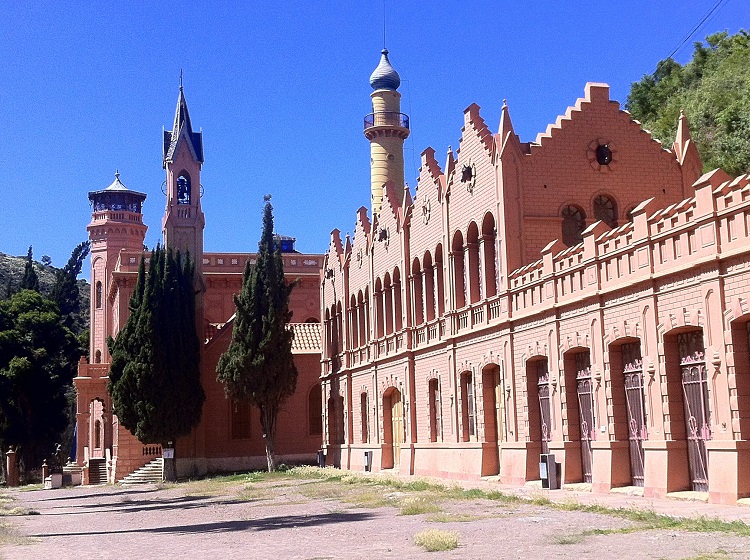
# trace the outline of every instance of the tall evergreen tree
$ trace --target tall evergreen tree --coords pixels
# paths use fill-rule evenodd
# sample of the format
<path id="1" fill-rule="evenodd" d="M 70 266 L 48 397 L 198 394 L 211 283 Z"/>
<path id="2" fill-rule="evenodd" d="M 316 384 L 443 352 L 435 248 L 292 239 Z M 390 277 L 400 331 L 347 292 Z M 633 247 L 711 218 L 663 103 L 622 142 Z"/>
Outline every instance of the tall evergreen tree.
<path id="1" fill-rule="evenodd" d="M 108 386 L 119 422 L 144 443 L 159 443 L 164 447 L 176 448 L 177 438 L 187 435 L 199 421 L 205 396 L 200 381 L 200 343 L 196 330 L 195 316 L 194 267 L 188 258 L 158 247 L 151 253 L 148 275 L 142 259 L 135 289 L 130 302 L 130 316 L 116 339 L 108 341 L 112 358 Z M 176 465 L 174 459 L 165 459 L 165 479 L 176 480 Z"/>
<path id="2" fill-rule="evenodd" d="M 32 245 L 28 250 L 26 263 L 25 264 L 24 274 L 21 283 L 20 290 L 26 289 L 40 292 L 40 286 L 38 276 L 34 268 Z"/>
<path id="3" fill-rule="evenodd" d="M 59 305 L 61 315 L 67 326 L 78 332 L 82 329 L 82 325 L 75 325 L 75 319 L 80 311 L 80 297 L 77 279 L 82 270 L 83 264 L 90 250 L 90 241 L 83 241 L 73 250 L 70 258 L 64 267 L 56 271 L 55 282 L 51 294 L 51 299 Z"/>
<path id="4" fill-rule="evenodd" d="M 274 241 L 272 206 L 268 195 L 265 199 L 262 233 L 255 267 L 248 262 L 245 267 L 241 292 L 234 297 L 236 309 L 231 342 L 227 350 L 220 358 L 217 367 L 217 380 L 225 385 L 226 396 L 236 401 L 247 402 L 259 408 L 261 425 L 266 446 L 267 464 L 269 472 L 276 469 L 274 452 L 277 416 L 285 400 L 294 393 L 298 374 L 292 356 L 291 349 L 293 333 L 286 328 L 291 318 L 288 303 L 293 284 L 285 282 L 280 246 Z"/>
<path id="5" fill-rule="evenodd" d="M 5 452 L 10 445 L 15 446 L 22 469 L 38 468 L 43 458 L 51 453 L 67 422 L 66 393 L 70 388 L 81 352 L 73 333 L 63 325 L 56 304 L 32 290 L 23 290 L 0 302 L 0 451 Z"/>

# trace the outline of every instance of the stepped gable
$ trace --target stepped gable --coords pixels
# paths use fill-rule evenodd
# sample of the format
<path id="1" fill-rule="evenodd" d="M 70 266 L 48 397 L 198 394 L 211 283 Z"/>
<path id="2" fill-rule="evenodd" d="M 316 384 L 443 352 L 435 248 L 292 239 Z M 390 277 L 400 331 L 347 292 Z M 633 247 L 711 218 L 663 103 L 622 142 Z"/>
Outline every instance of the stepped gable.
<path id="1" fill-rule="evenodd" d="M 466 133 L 467 130 L 472 129 L 477 135 L 488 154 L 492 154 L 495 144 L 492 133 L 484 120 L 480 114 L 480 107 L 475 103 L 473 103 L 464 110 L 464 125 L 462 128 L 462 133 Z M 463 142 L 463 134 L 460 141 Z"/>
<path id="2" fill-rule="evenodd" d="M 383 208 L 387 207 L 391 210 L 391 214 L 396 222 L 397 230 L 400 231 L 403 226 L 406 217 L 405 215 L 407 204 L 411 207 L 412 200 L 407 186 L 405 190 L 403 202 L 398 192 L 398 188 L 394 182 L 389 180 L 385 185 L 384 194 L 384 200 L 385 204 L 381 207 L 381 211 L 378 217 L 378 222 L 383 221 Z"/>
<path id="3" fill-rule="evenodd" d="M 515 132 L 513 127 L 508 108 L 507 101 L 503 99 L 503 105 L 501 111 L 501 116 L 498 128 L 498 133 L 494 135 L 495 147 L 494 154 L 498 157 L 502 157 L 507 147 L 512 146 L 520 153 L 525 153 L 528 151 L 523 149 L 524 145 L 522 145 L 518 136 Z M 525 146 L 528 148 L 528 142 Z"/>
<path id="4" fill-rule="evenodd" d="M 420 188 L 424 182 L 429 181 L 435 186 L 438 193 L 438 200 L 441 199 L 445 189 L 445 177 L 435 157 L 435 150 L 429 146 L 422 152 L 421 157 L 420 175 L 418 179 L 415 200 L 419 200 Z"/>
<path id="5" fill-rule="evenodd" d="M 609 99 L 609 85 L 604 83 L 588 82 L 585 87 L 585 94 L 583 98 L 578 98 L 573 106 L 569 106 L 563 116 L 559 115 L 554 123 L 549 124 L 544 132 L 538 134 L 534 142 L 530 144 L 530 154 L 534 155 L 549 146 L 559 134 L 561 130 L 571 125 L 581 114 L 594 104 L 608 104 L 616 107 L 620 117 L 632 126 L 637 133 L 647 135 L 649 140 L 661 149 L 663 154 L 674 157 L 672 150 L 665 148 L 662 143 L 653 137 L 650 132 L 643 128 L 640 122 L 634 119 L 628 111 L 621 109 L 618 101 Z"/>
<path id="6" fill-rule="evenodd" d="M 331 263 L 333 261 L 337 262 L 339 271 L 344 269 L 346 261 L 346 256 L 342 242 L 339 229 L 336 228 L 331 231 L 331 239 L 329 248 L 326 254 L 327 258 L 327 263 Z"/>
<path id="7" fill-rule="evenodd" d="M 372 240 L 371 235 L 371 223 L 365 206 L 361 206 L 357 211 L 357 217 L 354 230 L 354 240 L 353 245 L 354 247 L 361 246 L 366 253 L 369 249 Z"/>

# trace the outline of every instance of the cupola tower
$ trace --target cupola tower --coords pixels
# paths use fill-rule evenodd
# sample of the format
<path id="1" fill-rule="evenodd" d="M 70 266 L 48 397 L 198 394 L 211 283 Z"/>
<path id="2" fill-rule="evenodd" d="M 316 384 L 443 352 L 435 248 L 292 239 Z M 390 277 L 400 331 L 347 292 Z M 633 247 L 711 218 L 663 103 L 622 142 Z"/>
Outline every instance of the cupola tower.
<path id="1" fill-rule="evenodd" d="M 380 212 L 385 186 L 390 181 L 394 184 L 400 206 L 404 193 L 404 154 L 403 145 L 410 132 L 408 115 L 400 112 L 400 94 L 397 90 L 400 84 L 400 77 L 388 60 L 388 49 L 383 49 L 380 62 L 370 77 L 370 84 L 374 91 L 371 95 L 373 112 L 364 118 L 364 133 L 371 145 L 371 201 L 373 217 Z"/>
<path id="2" fill-rule="evenodd" d="M 162 228 L 165 246 L 183 254 L 188 252 L 194 263 L 199 276 L 202 268 L 203 248 L 203 232 L 205 225 L 205 219 L 200 202 L 202 192 L 200 178 L 203 156 L 202 132 L 193 132 L 187 105 L 181 83 L 172 131 L 164 131 L 163 146 L 163 166 L 166 172 L 166 208 Z"/>
<path id="3" fill-rule="evenodd" d="M 137 254 L 139 259 L 143 251 L 147 226 L 143 223 L 142 206 L 147 195 L 128 189 L 120 180 L 120 173 L 116 172 L 114 181 L 103 190 L 89 192 L 88 197 L 92 206 L 92 219 L 87 228 L 91 245 L 90 352 L 89 363 L 105 363 L 109 361 L 106 342 L 107 336 L 114 334 L 119 329 L 118 318 L 113 316 L 111 307 L 107 301 L 114 270 L 122 258 L 122 252 L 131 252 Z"/>

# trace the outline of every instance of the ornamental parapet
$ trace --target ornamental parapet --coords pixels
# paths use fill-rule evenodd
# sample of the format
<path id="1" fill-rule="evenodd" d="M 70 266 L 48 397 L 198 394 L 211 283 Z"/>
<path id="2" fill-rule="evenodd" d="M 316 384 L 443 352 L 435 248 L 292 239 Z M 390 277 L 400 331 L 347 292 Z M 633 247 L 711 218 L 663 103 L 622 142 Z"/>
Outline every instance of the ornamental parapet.
<path id="1" fill-rule="evenodd" d="M 509 305 L 511 315 L 515 317 L 537 313 L 544 309 L 623 288 L 645 281 L 684 270 L 690 267 L 750 251 L 750 174 L 733 179 L 719 170 L 703 175 L 693 186 L 697 195 L 662 209 L 656 208 L 653 198 L 643 202 L 632 211 L 633 221 L 613 229 L 600 222 L 590 225 L 582 234 L 583 242 L 569 248 L 555 240 L 542 250 L 542 258 L 509 274 Z M 460 328 L 471 318 L 459 316 L 457 320 Z"/>

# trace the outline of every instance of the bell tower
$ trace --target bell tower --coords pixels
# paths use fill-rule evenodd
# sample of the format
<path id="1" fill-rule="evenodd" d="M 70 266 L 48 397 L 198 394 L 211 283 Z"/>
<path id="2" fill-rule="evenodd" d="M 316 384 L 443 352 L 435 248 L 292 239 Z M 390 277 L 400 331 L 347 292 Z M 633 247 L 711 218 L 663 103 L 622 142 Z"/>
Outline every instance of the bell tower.
<path id="1" fill-rule="evenodd" d="M 200 205 L 201 191 L 200 173 L 204 159 L 203 155 L 202 132 L 193 132 L 183 87 L 181 82 L 172 131 L 164 131 L 163 146 L 163 167 L 166 172 L 166 208 L 162 226 L 164 246 L 183 253 L 188 252 L 195 265 L 196 272 L 201 276 L 203 252 L 203 232 L 205 225 L 205 218 Z"/>
<path id="2" fill-rule="evenodd" d="M 400 101 L 401 95 L 397 90 L 400 85 L 400 77 L 388 60 L 388 49 L 382 49 L 380 62 L 370 77 L 370 84 L 374 91 L 371 95 L 373 112 L 364 118 L 364 133 L 371 145 L 371 202 L 373 216 L 379 215 L 386 183 L 392 181 L 399 197 L 403 198 L 405 182 L 404 177 L 404 156 L 403 145 L 410 132 L 408 115 L 400 113 Z"/>

